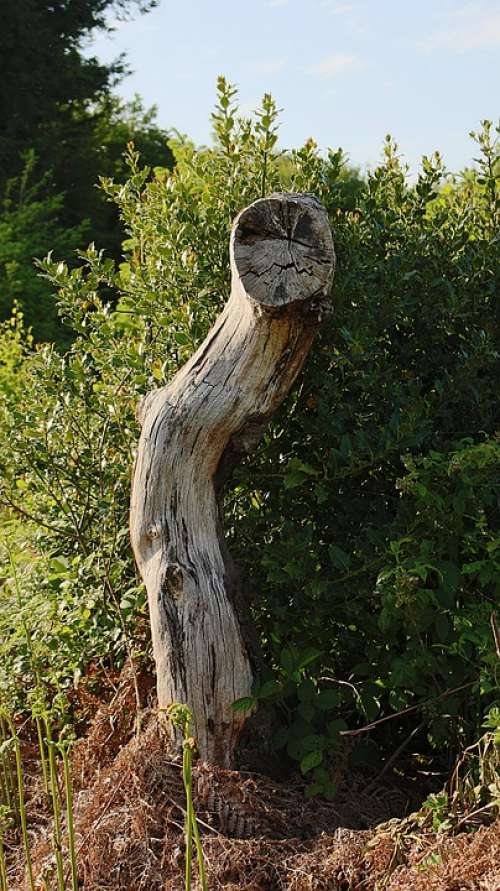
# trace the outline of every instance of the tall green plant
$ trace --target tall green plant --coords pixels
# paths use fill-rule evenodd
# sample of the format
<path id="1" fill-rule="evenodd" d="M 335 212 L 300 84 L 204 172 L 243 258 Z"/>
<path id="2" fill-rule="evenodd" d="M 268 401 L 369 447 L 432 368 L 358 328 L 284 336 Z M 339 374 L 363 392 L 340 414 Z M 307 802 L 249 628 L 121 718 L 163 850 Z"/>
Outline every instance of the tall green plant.
<path id="1" fill-rule="evenodd" d="M 10 815 L 8 806 L 0 805 L 0 891 L 8 891 L 7 868 L 5 854 L 4 837 Z"/>
<path id="2" fill-rule="evenodd" d="M 4 712 L 3 716 L 7 722 L 11 735 L 11 739 L 15 757 L 17 789 L 18 803 L 21 828 L 22 842 L 25 856 L 28 884 L 30 891 L 35 891 L 35 886 L 31 853 L 31 848 L 28 831 L 23 768 L 23 764 L 20 739 L 14 722 L 9 712 Z"/>
<path id="3" fill-rule="evenodd" d="M 203 851 L 199 829 L 193 802 L 192 769 L 193 753 L 197 745 L 191 734 L 192 714 L 188 707 L 178 703 L 173 703 L 167 710 L 167 716 L 175 728 L 180 731 L 182 740 L 183 762 L 182 766 L 184 787 L 186 796 L 185 841 L 186 846 L 185 861 L 185 891 L 191 891 L 192 883 L 193 839 L 195 844 L 200 882 L 202 891 L 208 891 Z"/>

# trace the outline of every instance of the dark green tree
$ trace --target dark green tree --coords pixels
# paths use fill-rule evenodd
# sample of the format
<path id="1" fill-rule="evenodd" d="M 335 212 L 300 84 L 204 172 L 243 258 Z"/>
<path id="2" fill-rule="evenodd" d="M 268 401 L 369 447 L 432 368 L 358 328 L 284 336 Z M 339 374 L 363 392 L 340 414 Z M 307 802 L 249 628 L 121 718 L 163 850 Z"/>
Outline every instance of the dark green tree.
<path id="1" fill-rule="evenodd" d="M 75 105 L 95 101 L 96 97 L 109 93 L 112 86 L 125 70 L 123 58 L 106 67 L 93 57 L 85 57 L 81 51 L 83 41 L 96 29 L 109 29 L 106 16 L 113 9 L 125 13 L 135 7 L 145 11 L 155 4 L 145 0 L 54 0 L 1 0 L 2 26 L 0 30 L 0 113 L 2 124 L 0 139 L 0 187 L 23 168 L 22 149 L 32 146 L 45 164 L 44 149 L 52 153 L 54 124 L 61 130 L 71 121 Z"/>
<path id="2" fill-rule="evenodd" d="M 0 230 L 3 236 L 0 257 L 0 314 L 6 319 L 15 299 L 22 302 L 26 323 L 32 326 L 37 340 L 66 340 L 45 284 L 38 279 L 32 261 L 53 249 L 70 264 L 75 264 L 75 250 L 83 238 L 94 240 L 117 259 L 123 234 L 117 211 L 96 187 L 100 175 L 111 176 L 120 181 L 124 178 L 123 152 L 129 142 L 134 142 L 146 165 L 171 167 L 172 155 L 166 144 L 168 135 L 155 124 L 155 110 L 145 111 L 139 99 L 124 105 L 111 91 L 127 70 L 123 57 L 105 66 L 95 58 L 82 55 L 82 44 L 95 29 L 110 30 L 109 14 L 120 15 L 153 8 L 154 0 L 2 0 L 3 23 L 0 32 L 0 113 L 3 126 L 0 135 Z"/>
<path id="3" fill-rule="evenodd" d="M 69 345 L 70 333 L 59 320 L 56 304 L 49 284 L 38 276 L 33 259 L 44 257 L 50 245 L 61 256 L 70 257 L 79 241 L 88 240 L 90 227 L 88 221 L 74 227 L 63 227 L 60 219 L 63 206 L 63 195 L 47 194 L 47 177 L 37 178 L 35 154 L 32 150 L 23 157 L 25 165 L 21 175 L 8 181 L 0 207 L 0 318 L 9 319 L 16 303 L 23 308 L 27 325 L 35 331 L 39 340 L 55 340 L 63 346 Z"/>

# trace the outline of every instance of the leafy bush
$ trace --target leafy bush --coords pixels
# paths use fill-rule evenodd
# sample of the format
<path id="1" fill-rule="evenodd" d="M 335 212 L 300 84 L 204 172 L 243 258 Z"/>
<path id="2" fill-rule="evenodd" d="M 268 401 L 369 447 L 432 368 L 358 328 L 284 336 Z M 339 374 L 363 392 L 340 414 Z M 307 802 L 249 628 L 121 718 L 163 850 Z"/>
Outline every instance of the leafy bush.
<path id="1" fill-rule="evenodd" d="M 416 721 L 442 765 L 477 734 L 486 710 L 498 703 L 497 663 L 489 621 L 498 599 L 498 498 L 497 382 L 500 374 L 495 273 L 498 268 L 497 150 L 488 121 L 476 138 L 481 152 L 477 169 L 448 176 L 438 153 L 425 159 L 413 184 L 390 136 L 385 140 L 383 162 L 363 181 L 348 169 L 341 149 L 321 158 L 313 141 L 285 156 L 276 150 L 277 110 L 267 94 L 254 121 L 236 117 L 234 89 L 220 78 L 218 104 L 213 119 L 216 147 L 197 149 L 186 140 L 173 141 L 176 169 L 141 169 L 137 152 L 129 152 L 130 177 L 123 186 L 105 179 L 104 190 L 118 206 L 127 231 L 123 261 L 118 267 L 91 245 L 75 270 L 47 259 L 41 270 L 57 291 L 61 316 L 77 337 L 65 357 L 46 346 L 31 357 L 20 398 L 11 409 L 0 446 L 5 509 L 29 523 L 30 548 L 44 555 L 25 590 L 40 651 L 63 683 L 92 659 L 119 661 L 127 650 L 145 649 L 144 594 L 133 567 L 126 529 L 130 474 L 138 431 L 134 413 L 139 395 L 166 382 L 202 340 L 229 291 L 228 236 L 235 212 L 261 195 L 279 189 L 315 192 L 330 212 L 338 258 L 332 316 L 318 338 L 301 383 L 273 423 L 256 455 L 236 471 L 226 511 L 228 532 L 251 581 L 253 608 L 268 666 L 253 695 L 277 704 L 276 743 L 313 778 L 312 790 L 333 794 L 330 759 L 338 757 L 346 730 L 403 712 L 397 721 L 383 720 L 351 757 L 375 759 L 406 740 Z M 57 605 L 58 622 L 44 612 L 49 602 Z M 46 598 L 31 601 L 32 589 L 47 590 Z M 16 671 L 10 656 L 3 670 Z"/>
<path id="2" fill-rule="evenodd" d="M 15 302 L 10 319 L 0 324 L 0 393 L 2 397 L 4 406 L 10 400 L 18 398 L 21 393 L 23 378 L 23 365 L 32 345 L 32 339 L 30 331 L 25 327 L 24 316 L 18 304 Z"/>
<path id="3" fill-rule="evenodd" d="M 76 265 L 76 249 L 89 238 L 91 232 L 102 248 L 114 258 L 119 258 L 123 234 L 118 209 L 95 185 L 99 176 L 111 175 L 120 183 L 126 178 L 127 170 L 123 155 L 127 143 L 134 142 L 144 163 L 172 165 L 172 156 L 166 144 L 167 134 L 156 125 L 156 109 L 145 110 L 139 98 L 125 104 L 110 95 L 95 103 L 91 111 L 73 109 L 71 123 L 62 140 L 56 126 L 49 140 L 52 151 L 51 169 L 43 169 L 43 160 L 31 149 L 22 153 L 24 164 L 22 173 L 9 179 L 0 191 L 0 319 L 8 318 L 15 300 L 21 305 L 36 340 L 56 342 L 61 349 L 69 346 L 72 334 L 59 319 L 52 286 L 37 275 L 34 259 L 43 257 L 49 251 L 72 266 Z M 69 181 L 56 179 L 63 169 Z"/>

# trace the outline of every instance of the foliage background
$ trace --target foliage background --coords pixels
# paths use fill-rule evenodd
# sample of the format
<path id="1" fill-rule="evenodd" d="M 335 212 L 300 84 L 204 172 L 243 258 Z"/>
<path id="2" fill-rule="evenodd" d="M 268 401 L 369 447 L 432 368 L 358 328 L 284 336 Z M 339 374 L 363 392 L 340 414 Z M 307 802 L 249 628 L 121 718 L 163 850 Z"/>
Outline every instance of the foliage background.
<path id="1" fill-rule="evenodd" d="M 22 320 L 9 327 L 0 454 L 5 529 L 22 565 L 22 602 L 9 580 L 1 592 L 3 697 L 23 696 L 13 682 L 27 676 L 29 659 L 19 626 L 20 608 L 28 621 L 42 674 L 55 689 L 76 682 L 91 661 L 119 665 L 127 654 L 139 658 L 149 653 L 144 593 L 135 573 L 128 540 L 127 516 L 131 469 L 138 432 L 134 410 L 141 394 L 167 381 L 203 339 L 229 292 L 228 240 L 231 222 L 238 209 L 272 190 L 310 191 L 321 198 L 330 215 L 338 259 L 331 318 L 320 334 L 298 388 L 275 419 L 256 454 L 236 471 L 225 508 L 231 545 L 245 569 L 267 666 L 252 695 L 275 705 L 274 747 L 312 776 L 311 793 L 335 794 L 332 765 L 348 755 L 352 763 L 376 763 L 411 740 L 419 765 L 431 759 L 435 771 L 446 770 L 461 748 L 478 737 L 486 714 L 498 714 L 498 662 L 489 621 L 499 602 L 498 302 L 498 147 L 489 121 L 473 137 L 479 150 L 476 169 L 449 175 L 438 153 L 424 158 L 417 180 L 412 182 L 392 138 L 386 137 L 381 164 L 364 179 L 350 169 L 340 148 L 321 158 L 313 141 L 286 155 L 277 150 L 277 106 L 267 94 L 253 121 L 237 116 L 234 88 L 220 78 L 214 120 L 215 147 L 197 149 L 184 138 L 170 141 L 176 167 L 143 168 L 137 150 L 129 149 L 127 182 L 103 179 L 104 193 L 118 208 L 126 236 L 120 263 L 91 246 L 74 266 L 47 258 L 40 269 L 58 298 L 58 312 L 74 341 L 64 355 L 49 344 L 32 351 L 20 336 Z M 379 721 L 347 748 L 343 733 Z M 7 383 L 15 362 L 22 363 L 22 390 Z"/>

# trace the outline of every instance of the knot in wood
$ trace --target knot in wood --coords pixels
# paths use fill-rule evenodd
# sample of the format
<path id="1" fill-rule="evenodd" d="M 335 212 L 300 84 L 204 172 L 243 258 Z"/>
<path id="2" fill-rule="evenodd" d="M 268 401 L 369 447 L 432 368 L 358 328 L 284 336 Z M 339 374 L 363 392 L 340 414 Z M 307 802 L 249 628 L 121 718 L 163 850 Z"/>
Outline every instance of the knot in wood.
<path id="1" fill-rule="evenodd" d="M 163 587 L 165 593 L 176 599 L 182 596 L 184 590 L 182 569 L 178 563 L 171 563 L 166 566 L 164 577 L 164 583 Z"/>
<path id="2" fill-rule="evenodd" d="M 248 297 L 264 307 L 281 307 L 292 303 L 324 297 L 328 294 L 332 283 L 335 259 L 331 230 L 325 208 L 312 196 L 299 193 L 277 193 L 253 203 L 235 219 L 231 241 L 231 258 L 233 277 L 238 276 Z"/>

